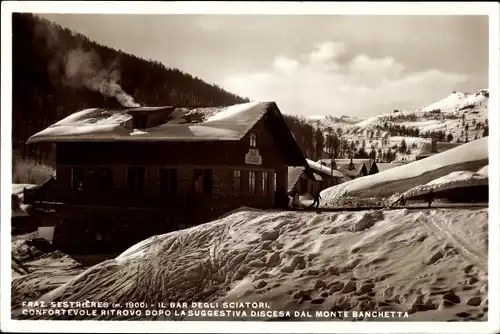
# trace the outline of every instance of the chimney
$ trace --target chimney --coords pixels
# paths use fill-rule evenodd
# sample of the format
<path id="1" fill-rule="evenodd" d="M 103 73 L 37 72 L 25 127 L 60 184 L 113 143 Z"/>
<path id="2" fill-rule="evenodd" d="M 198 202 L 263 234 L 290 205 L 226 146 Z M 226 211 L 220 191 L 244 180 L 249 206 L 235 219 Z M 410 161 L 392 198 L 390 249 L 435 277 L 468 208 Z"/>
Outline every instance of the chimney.
<path id="1" fill-rule="evenodd" d="M 353 165 L 352 157 L 349 164 L 349 170 L 354 170 L 355 168 L 354 163 Z"/>
<path id="2" fill-rule="evenodd" d="M 431 142 L 431 153 L 437 153 L 437 141 L 434 137 Z"/>
<path id="3" fill-rule="evenodd" d="M 337 167 L 335 158 L 332 158 L 331 160 L 330 167 L 333 171 L 334 169 L 337 170 Z"/>

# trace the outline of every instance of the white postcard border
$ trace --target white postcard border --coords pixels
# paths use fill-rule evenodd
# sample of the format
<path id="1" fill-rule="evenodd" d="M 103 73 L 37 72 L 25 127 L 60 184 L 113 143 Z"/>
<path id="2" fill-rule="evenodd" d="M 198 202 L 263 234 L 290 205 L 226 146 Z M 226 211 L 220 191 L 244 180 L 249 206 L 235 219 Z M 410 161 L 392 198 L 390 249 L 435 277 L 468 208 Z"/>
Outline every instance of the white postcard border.
<path id="1" fill-rule="evenodd" d="M 500 45 L 499 4 L 494 2 L 345 2 L 312 3 L 286 2 L 148 2 L 88 1 L 82 2 L 56 1 L 10 1 L 1 3 L 2 52 L 1 91 L 2 100 L 1 127 L 1 243 L 1 260 L 0 321 L 2 331 L 33 332 L 135 332 L 258 333 L 322 333 L 419 332 L 456 333 L 495 333 L 500 329 L 499 313 L 500 282 L 499 259 L 500 248 L 499 238 L 500 230 L 499 179 L 500 124 L 499 113 L 499 53 Z M 489 108 L 490 112 L 489 159 L 490 204 L 489 209 L 489 301 L 488 322 L 347 322 L 341 321 L 319 322 L 246 322 L 194 321 L 190 322 L 92 321 L 16 321 L 10 319 L 11 278 L 10 261 L 10 208 L 10 204 L 12 178 L 11 171 L 12 147 L 11 143 L 12 101 L 12 69 L 11 12 L 64 13 L 164 14 L 265 14 L 302 15 L 306 14 L 339 15 L 353 14 L 368 15 L 489 15 L 490 52 L 489 57 L 489 87 L 490 91 Z"/>

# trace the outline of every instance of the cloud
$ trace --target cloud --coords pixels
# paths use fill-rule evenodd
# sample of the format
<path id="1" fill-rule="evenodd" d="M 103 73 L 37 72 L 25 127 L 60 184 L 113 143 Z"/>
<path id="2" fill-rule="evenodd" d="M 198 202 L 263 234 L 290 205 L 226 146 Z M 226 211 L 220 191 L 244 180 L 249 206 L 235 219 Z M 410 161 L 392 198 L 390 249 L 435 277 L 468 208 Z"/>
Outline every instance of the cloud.
<path id="1" fill-rule="evenodd" d="M 390 112 L 394 109 L 414 109 L 423 107 L 444 97 L 459 85 L 468 81 L 468 77 L 458 73 L 449 73 L 435 68 L 419 72 L 407 72 L 403 64 L 392 57 L 374 58 L 364 54 L 355 55 L 347 63 L 339 61 L 339 57 L 348 54 L 345 44 L 337 42 L 325 42 L 316 45 L 306 56 L 304 62 L 285 56 L 276 57 L 271 67 L 265 70 L 243 73 L 237 73 L 225 78 L 223 86 L 230 91 L 262 101 L 276 101 L 283 112 L 288 114 L 311 115 L 338 115 L 371 116 L 377 114 Z"/>
<path id="2" fill-rule="evenodd" d="M 318 43 L 315 50 L 310 53 L 309 58 L 310 62 L 314 64 L 315 63 L 323 63 L 328 61 L 337 59 L 338 57 L 346 52 L 346 48 L 344 43 L 340 42 L 336 42 L 328 41 L 329 42 Z"/>
<path id="3" fill-rule="evenodd" d="M 278 70 L 287 73 L 292 73 L 300 66 L 299 62 L 293 59 L 288 58 L 286 57 L 280 56 L 275 58 L 274 63 L 274 67 Z"/>

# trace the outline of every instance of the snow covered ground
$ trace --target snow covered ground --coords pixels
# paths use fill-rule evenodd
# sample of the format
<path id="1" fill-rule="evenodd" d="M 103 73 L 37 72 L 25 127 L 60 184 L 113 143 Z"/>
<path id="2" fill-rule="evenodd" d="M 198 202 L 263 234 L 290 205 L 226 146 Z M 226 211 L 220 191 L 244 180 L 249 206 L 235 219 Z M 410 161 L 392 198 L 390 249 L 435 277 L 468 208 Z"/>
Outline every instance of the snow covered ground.
<path id="1" fill-rule="evenodd" d="M 397 193 L 402 193 L 416 186 L 421 185 L 456 171 L 476 171 L 484 166 L 488 165 L 488 138 L 486 137 L 459 146 L 449 150 L 432 156 L 371 175 L 355 179 L 345 183 L 340 184 L 322 191 L 321 195 L 326 205 L 339 205 L 345 197 L 368 198 L 378 197 L 380 198 L 389 197 Z"/>
<path id="2" fill-rule="evenodd" d="M 51 291 L 63 284 L 73 277 L 81 273 L 84 269 L 78 263 L 68 256 L 58 251 L 44 254 L 29 246 L 26 241 L 45 236 L 43 227 L 41 232 L 35 232 L 24 235 L 13 236 L 11 250 L 12 256 L 21 261 L 24 267 L 28 269 L 30 273 L 22 275 L 19 271 L 12 270 L 12 306 L 24 301 L 31 300 L 35 300 L 47 292 Z M 13 264 L 18 269 L 23 269 Z"/>
<path id="3" fill-rule="evenodd" d="M 66 255 L 56 252 L 23 261 L 31 273 L 24 275 L 15 272 L 12 282 L 13 318 L 21 318 L 19 304 L 24 300 L 117 302 L 144 301 L 151 308 L 161 302 L 213 302 L 217 310 L 225 302 L 264 302 L 265 316 L 255 318 L 246 307 L 246 314 L 225 313 L 233 319 L 275 319 L 282 316 L 269 311 L 328 311 L 320 320 L 329 320 L 340 311 L 388 311 L 401 312 L 393 318 L 374 318 L 370 320 L 486 320 L 488 311 L 487 280 L 488 209 L 437 209 L 414 211 L 402 209 L 328 213 L 281 211 L 264 211 L 243 208 L 204 225 L 153 237 L 138 243 L 117 257 L 86 269 Z M 338 205 L 346 198 L 355 198 L 365 202 L 407 192 L 424 192 L 430 187 L 440 187 L 475 181 L 484 184 L 487 175 L 488 155 L 487 138 L 482 138 L 425 159 L 398 166 L 377 174 L 353 180 L 325 190 L 321 194 L 326 205 Z M 483 95 L 454 95 L 418 111 L 406 112 L 421 117 L 415 124 L 399 123 L 426 129 L 443 129 L 456 135 L 462 126 L 462 119 L 424 120 L 422 114 L 438 107 L 444 113 L 466 114 L 466 122 L 485 120 L 487 116 L 487 97 Z M 369 143 L 367 130 L 384 123 L 386 114 L 364 121 L 349 119 L 337 120 L 348 130 L 364 127 L 362 134 L 346 134 L 346 139 L 364 138 L 368 149 L 370 145 L 381 146 L 381 137 Z M 12 252 L 15 257 L 27 259 L 28 254 L 24 236 L 13 237 Z M 420 146 L 422 138 L 390 137 L 389 146 L 396 145 L 404 138 L 408 145 Z M 143 313 L 126 319 L 165 319 Z M 176 314 L 175 319 L 192 320 L 204 317 Z M 116 320 L 120 318 L 109 313 L 99 318 Z M 320 121 L 335 124 L 336 120 L 328 118 Z M 310 198 L 302 197 L 301 202 L 306 203 Z M 472 106 L 466 110 L 459 110 L 465 106 Z M 194 309 L 191 304 L 184 311 Z M 299 320 L 314 320 L 303 317 Z"/>
<path id="4" fill-rule="evenodd" d="M 387 311 L 402 312 L 390 318 L 369 318 L 365 320 L 411 320 L 428 321 L 432 320 L 473 319 L 485 320 L 487 316 L 487 242 L 488 210 L 441 209 L 419 212 L 402 209 L 389 211 L 372 211 L 333 213 L 240 211 L 219 220 L 196 227 L 150 238 L 133 246 L 119 256 L 88 269 L 54 290 L 43 295 L 37 300 L 70 302 L 87 300 L 123 303 L 133 301 L 144 301 L 151 310 L 160 302 L 190 302 L 184 311 L 194 311 L 191 302 L 211 302 L 210 307 L 220 310 L 224 302 L 262 302 L 269 303 L 256 308 L 268 312 L 257 317 L 251 316 L 251 308 L 241 308 L 246 314 L 225 313 L 233 319 L 266 320 L 279 317 L 274 311 L 292 311 L 309 311 L 314 316 L 316 311 L 333 311 L 318 320 L 336 320 L 329 317 L 340 311 Z M 166 319 L 162 317 L 147 316 L 144 311 L 140 316 L 119 317 L 110 315 L 97 315 L 101 319 Z M 192 320 L 203 316 L 182 314 L 179 309 L 174 319 Z M 359 317 L 359 313 L 349 312 L 348 317 Z M 13 312 L 14 319 L 20 315 L 17 307 Z M 303 317 L 299 320 L 315 320 Z M 216 320 L 226 319 L 223 315 Z"/>

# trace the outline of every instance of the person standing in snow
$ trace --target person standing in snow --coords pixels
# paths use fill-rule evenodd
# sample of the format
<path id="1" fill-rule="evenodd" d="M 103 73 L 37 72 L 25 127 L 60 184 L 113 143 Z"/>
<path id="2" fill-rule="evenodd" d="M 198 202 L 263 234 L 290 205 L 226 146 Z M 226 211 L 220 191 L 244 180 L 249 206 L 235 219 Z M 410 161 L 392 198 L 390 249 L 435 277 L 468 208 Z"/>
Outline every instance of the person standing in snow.
<path id="1" fill-rule="evenodd" d="M 430 210 L 434 197 L 433 199 L 433 194 L 431 189 L 427 195 L 428 207 Z"/>
<path id="2" fill-rule="evenodd" d="M 295 208 L 300 208 L 300 205 L 299 194 L 298 190 L 294 188 L 294 189 L 291 196 L 292 198 L 292 207 Z"/>
<path id="3" fill-rule="evenodd" d="M 320 190 L 319 190 L 314 194 L 313 199 L 313 203 L 308 207 L 313 207 L 315 204 L 317 209 L 318 208 L 321 198 L 320 194 Z"/>

